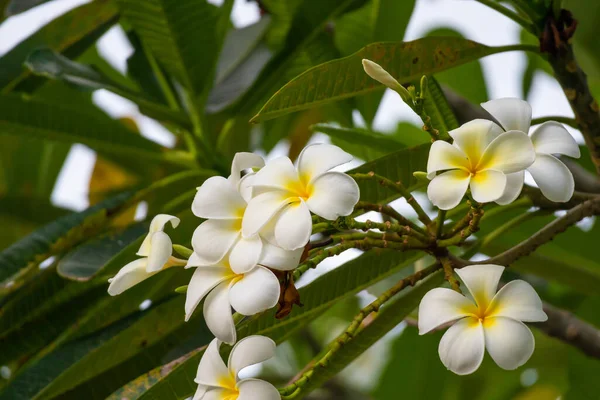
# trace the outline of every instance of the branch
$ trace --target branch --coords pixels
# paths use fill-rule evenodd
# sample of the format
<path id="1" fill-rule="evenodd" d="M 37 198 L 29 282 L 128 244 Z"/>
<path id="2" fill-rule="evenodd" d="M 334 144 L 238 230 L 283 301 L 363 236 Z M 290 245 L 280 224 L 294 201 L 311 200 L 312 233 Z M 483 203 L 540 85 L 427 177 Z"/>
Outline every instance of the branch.
<path id="1" fill-rule="evenodd" d="M 548 317 L 547 322 L 531 324 L 549 336 L 556 338 L 578 349 L 588 356 L 600 359 L 600 330 L 588 323 L 581 320 L 571 313 L 567 311 L 557 308 L 549 304 L 545 303 L 543 307 Z"/>
<path id="2" fill-rule="evenodd" d="M 461 264 L 467 265 L 480 264 L 495 264 L 507 266 L 520 258 L 530 254 L 542 245 L 550 241 L 557 235 L 584 218 L 590 216 L 600 214 L 600 195 L 594 198 L 586 201 L 568 211 L 563 217 L 554 220 L 529 238 L 508 250 L 491 258 L 484 261 L 476 262 L 461 260 Z"/>

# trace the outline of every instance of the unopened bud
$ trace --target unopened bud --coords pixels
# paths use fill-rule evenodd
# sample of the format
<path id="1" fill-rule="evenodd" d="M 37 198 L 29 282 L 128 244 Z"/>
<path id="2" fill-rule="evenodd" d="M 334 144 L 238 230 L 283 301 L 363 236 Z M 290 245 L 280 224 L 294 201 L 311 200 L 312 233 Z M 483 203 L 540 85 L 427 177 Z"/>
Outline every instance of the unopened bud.
<path id="1" fill-rule="evenodd" d="M 363 67 L 365 71 L 370 77 L 386 86 L 391 89 L 395 91 L 400 95 L 404 102 L 408 104 L 412 104 L 412 99 L 410 93 L 394 78 L 382 67 L 378 64 L 374 62 L 367 59 L 362 60 Z"/>

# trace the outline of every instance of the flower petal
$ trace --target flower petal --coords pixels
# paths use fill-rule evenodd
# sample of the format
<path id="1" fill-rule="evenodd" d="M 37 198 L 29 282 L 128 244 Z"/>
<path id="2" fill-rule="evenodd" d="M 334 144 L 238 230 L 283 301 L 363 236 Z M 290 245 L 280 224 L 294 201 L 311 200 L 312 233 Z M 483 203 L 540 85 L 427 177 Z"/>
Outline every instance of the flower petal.
<path id="1" fill-rule="evenodd" d="M 236 341 L 236 330 L 232 315 L 231 305 L 229 301 L 230 282 L 226 280 L 214 288 L 208 295 L 204 303 L 203 312 L 206 323 L 210 331 L 214 334 L 216 338 L 223 342 L 233 345 Z"/>
<path id="2" fill-rule="evenodd" d="M 151 241 L 150 254 L 148 255 L 147 272 L 159 272 L 172 255 L 172 242 L 169 236 L 165 232 L 159 231 L 151 235 Z"/>
<path id="3" fill-rule="evenodd" d="M 435 176 L 434 172 L 446 170 L 461 169 L 467 171 L 470 167 L 469 161 L 466 155 L 458 148 L 442 140 L 438 140 L 433 143 L 430 149 L 428 159 L 427 170 L 428 176 L 431 180 Z"/>
<path id="4" fill-rule="evenodd" d="M 503 194 L 499 199 L 495 200 L 497 204 L 502 205 L 506 205 L 511 203 L 518 198 L 522 190 L 524 182 L 524 171 L 513 173 L 506 175 L 506 186 Z"/>
<path id="5" fill-rule="evenodd" d="M 240 181 L 241 177 L 241 171 L 252 168 L 262 168 L 265 164 L 264 159 L 260 156 L 256 154 L 248 152 L 239 152 L 235 154 L 232 163 L 231 170 L 231 174 L 228 179 L 236 184 Z"/>
<path id="6" fill-rule="evenodd" d="M 550 200 L 556 202 L 566 202 L 572 197 L 574 190 L 574 179 L 572 174 L 568 168 L 558 159 L 552 155 L 546 154 L 538 153 L 535 162 L 527 169 L 530 173 L 544 196 Z"/>
<path id="7" fill-rule="evenodd" d="M 253 182 L 254 186 L 269 189 L 278 189 L 288 191 L 290 187 L 295 185 L 299 180 L 298 173 L 291 160 L 287 157 L 281 157 L 271 160 L 267 165 L 257 172 Z"/>
<path id="8" fill-rule="evenodd" d="M 311 184 L 311 188 L 312 192 L 306 203 L 310 211 L 328 220 L 334 220 L 340 216 L 347 216 L 351 214 L 360 197 L 360 191 L 357 182 L 346 174 L 339 172 L 326 172 L 317 177 Z"/>
<path id="9" fill-rule="evenodd" d="M 298 158 L 298 172 L 304 182 L 309 183 L 327 171 L 335 167 L 351 161 L 354 157 L 337 146 L 329 144 L 313 144 L 305 147 L 300 154 Z"/>
<path id="10" fill-rule="evenodd" d="M 242 218 L 246 205 L 246 203 L 238 191 L 236 185 L 223 177 L 217 176 L 213 176 L 205 181 L 198 189 L 192 204 L 192 210 L 195 215 L 202 218 L 213 219 L 233 219 Z"/>
<path id="11" fill-rule="evenodd" d="M 490 264 L 482 264 L 480 265 L 473 265 L 455 270 L 458 275 L 467 287 L 472 297 L 475 301 L 478 307 L 483 311 L 485 311 L 495 295 L 501 276 L 505 268 L 502 266 Z"/>
<path id="12" fill-rule="evenodd" d="M 263 250 L 259 264 L 269 268 L 284 271 L 294 270 L 298 265 L 303 252 L 305 248 L 301 248 L 294 250 L 285 250 L 280 247 L 267 242 L 263 244 Z"/>
<path id="13" fill-rule="evenodd" d="M 229 263 L 232 270 L 238 274 L 243 274 L 249 271 L 256 266 L 260 258 L 263 248 L 263 243 L 259 235 L 255 235 L 248 238 L 240 238 L 233 247 L 229 256 Z"/>
<path id="14" fill-rule="evenodd" d="M 476 168 L 478 172 L 488 169 L 498 170 L 506 174 L 522 171 L 531 165 L 535 160 L 535 152 L 530 138 L 524 133 L 517 131 L 510 131 L 500 135 L 490 143 Z"/>
<path id="15" fill-rule="evenodd" d="M 513 370 L 524 364 L 530 358 L 533 353 L 535 345 L 534 337 L 530 329 L 521 322 L 510 318 L 502 317 L 493 317 L 485 320 L 484 325 L 486 347 L 493 360 L 502 368 L 506 370 Z"/>
<path id="16" fill-rule="evenodd" d="M 120 269 L 116 275 L 108 280 L 110 284 L 107 292 L 112 296 L 118 295 L 146 279 L 147 279 L 158 272 L 150 272 L 152 273 L 146 272 L 147 258 L 142 258 L 137 260 L 136 260 L 129 263 Z"/>
<path id="17" fill-rule="evenodd" d="M 266 268 L 258 266 L 248 273 L 244 274 L 243 278 L 233 284 L 229 291 L 229 302 L 237 312 L 243 315 L 250 316 L 274 307 L 278 303 L 280 292 L 280 287 L 279 282 L 275 275 Z"/>
<path id="18" fill-rule="evenodd" d="M 529 130 L 531 124 L 532 112 L 531 106 L 526 101 L 515 98 L 503 98 L 499 99 L 493 100 L 480 104 L 487 111 L 501 124 L 505 131 L 516 130 L 527 133 Z"/>
<path id="19" fill-rule="evenodd" d="M 199 400 L 203 399 L 203 397 L 208 389 L 208 387 L 204 385 L 200 384 L 199 383 L 196 391 L 193 396 L 192 400 Z"/>
<path id="20" fill-rule="evenodd" d="M 503 173 L 495 170 L 487 169 L 489 170 L 482 171 L 471 177 L 470 184 L 471 192 L 474 200 L 481 203 L 485 203 L 497 200 L 504 194 L 507 183 L 507 176 Z"/>
<path id="21" fill-rule="evenodd" d="M 378 64 L 372 61 L 367 59 L 363 59 L 362 63 L 364 71 L 372 78 L 377 81 L 389 88 L 393 90 L 401 90 L 406 91 L 397 80 L 390 75 L 385 69 Z"/>
<path id="22" fill-rule="evenodd" d="M 438 175 L 429 183 L 427 191 L 428 196 L 431 202 L 437 207 L 444 210 L 448 210 L 454 208 L 459 204 L 466 192 L 470 181 L 470 174 L 462 170 L 451 170 Z"/>
<path id="23" fill-rule="evenodd" d="M 289 250 L 293 250 L 304 247 L 309 241 L 312 230 L 312 220 L 309 209 L 304 200 L 289 205 L 283 209 L 277 216 L 274 233 L 278 245 L 283 248 Z"/>
<path id="24" fill-rule="evenodd" d="M 180 222 L 180 219 L 174 216 L 166 214 L 158 214 L 151 221 L 148 234 L 145 238 L 139 250 L 136 254 L 145 257 L 149 256 L 151 243 L 150 243 L 152 234 L 164 230 L 164 226 L 170 221 L 173 228 L 177 228 Z"/>
<path id="25" fill-rule="evenodd" d="M 531 137 L 536 153 L 555 154 L 561 154 L 576 158 L 580 158 L 580 148 L 575 140 L 562 124 L 554 121 L 549 121 L 542 124 L 532 133 Z"/>
<path id="26" fill-rule="evenodd" d="M 492 316 L 506 317 L 525 322 L 542 322 L 548 319 L 547 315 L 543 310 L 542 301 L 532 286 L 528 283 L 521 280 L 516 280 L 510 282 L 500 289 L 493 299 L 486 314 Z"/>
<path id="27" fill-rule="evenodd" d="M 481 323 L 475 318 L 469 317 L 458 321 L 443 335 L 438 348 L 439 355 L 442 362 L 446 368 L 459 375 L 466 375 L 471 373 L 478 369 L 483 359 L 485 350 L 485 342 L 484 331 Z"/>
<path id="28" fill-rule="evenodd" d="M 239 399 L 239 397 L 236 398 L 237 393 L 230 389 L 217 388 L 207 391 L 201 399 L 204 400 L 228 400 L 232 398 Z"/>
<path id="29" fill-rule="evenodd" d="M 471 165 L 476 166 L 481 158 L 485 150 L 490 143 L 494 139 L 503 132 L 501 128 L 492 121 L 483 119 L 475 119 L 464 124 L 458 128 L 450 131 L 449 134 L 454 140 L 453 144 L 467 156 Z"/>
<path id="30" fill-rule="evenodd" d="M 249 203 L 242 221 L 242 233 L 244 237 L 249 237 L 254 235 L 266 225 L 276 213 L 292 201 L 288 196 L 288 192 L 276 191 L 272 191 L 270 192 L 262 193 L 253 198 Z"/>
<path id="31" fill-rule="evenodd" d="M 264 336 L 254 335 L 242 339 L 236 343 L 229 355 L 228 366 L 230 373 L 235 377 L 237 377 L 240 370 L 248 366 L 260 363 L 272 358 L 275 354 L 276 344 L 272 339 Z"/>
<path id="32" fill-rule="evenodd" d="M 419 334 L 423 335 L 440 326 L 447 323 L 470 315 L 478 310 L 472 301 L 466 297 L 453 290 L 445 288 L 435 288 L 426 293 L 420 303 L 418 313 L 418 322 Z"/>
<path id="33" fill-rule="evenodd" d="M 200 258 L 212 264 L 216 263 L 221 260 L 234 244 L 240 236 L 239 227 L 239 220 L 207 220 L 199 225 L 194 232 L 192 238 L 192 246 L 194 250 Z"/>
<path id="34" fill-rule="evenodd" d="M 197 373 L 194 382 L 199 384 L 211 387 L 220 387 L 220 380 L 225 376 L 229 377 L 229 371 L 221 357 L 219 351 L 220 344 L 217 339 L 213 339 L 208 346 L 203 355 L 198 366 Z"/>
<path id="35" fill-rule="evenodd" d="M 280 400 L 281 398 L 278 390 L 271 384 L 265 381 L 254 379 L 244 379 L 238 383 L 239 391 L 239 395 L 236 400 Z"/>
<path id="36" fill-rule="evenodd" d="M 193 252 L 189 258 L 186 264 L 185 269 L 201 266 L 210 266 L 215 264 L 210 262 L 209 262 L 201 257 L 195 252 Z"/>
<path id="37" fill-rule="evenodd" d="M 227 268 L 216 266 L 211 266 L 207 267 L 198 267 L 194 273 L 190 281 L 187 289 L 185 307 L 185 321 L 188 321 L 196 308 L 203 298 L 214 288 L 219 284 L 230 277 L 230 273 Z"/>

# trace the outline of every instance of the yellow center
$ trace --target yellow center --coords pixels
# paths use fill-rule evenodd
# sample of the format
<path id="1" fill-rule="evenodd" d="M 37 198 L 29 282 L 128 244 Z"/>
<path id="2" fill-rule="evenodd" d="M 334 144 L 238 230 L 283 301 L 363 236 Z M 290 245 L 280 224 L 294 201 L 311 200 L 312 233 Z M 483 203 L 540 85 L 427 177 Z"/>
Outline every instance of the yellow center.
<path id="1" fill-rule="evenodd" d="M 469 321 L 471 326 L 476 326 L 481 324 L 488 328 L 492 326 L 495 322 L 495 317 L 499 310 L 499 305 L 495 302 L 490 301 L 484 293 L 478 293 L 474 295 L 476 304 L 469 305 L 462 310 L 463 314 L 468 315 Z"/>
<path id="2" fill-rule="evenodd" d="M 313 188 L 311 184 L 309 184 L 310 180 L 310 177 L 306 175 L 302 175 L 297 179 L 288 181 L 285 186 L 287 190 L 305 201 L 309 199 L 313 192 Z"/>
<path id="3" fill-rule="evenodd" d="M 236 381 L 234 376 L 230 374 L 222 376 L 218 381 L 220 387 L 225 389 L 221 395 L 220 400 L 236 400 L 239 395 L 239 391 L 237 388 Z"/>

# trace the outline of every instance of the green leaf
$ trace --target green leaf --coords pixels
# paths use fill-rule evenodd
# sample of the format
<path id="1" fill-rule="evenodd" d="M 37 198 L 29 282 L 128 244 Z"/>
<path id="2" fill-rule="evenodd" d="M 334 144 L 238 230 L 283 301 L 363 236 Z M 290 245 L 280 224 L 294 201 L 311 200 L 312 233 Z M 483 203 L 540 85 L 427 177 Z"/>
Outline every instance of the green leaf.
<path id="1" fill-rule="evenodd" d="M 444 139 L 449 138 L 448 132 L 453 129 L 457 129 L 459 125 L 455 116 L 445 96 L 435 78 L 431 77 L 427 77 L 427 91 L 423 105 L 427 114 L 431 119 L 432 126 L 439 131 L 440 138 Z"/>
<path id="2" fill-rule="evenodd" d="M 284 86 L 269 100 L 251 121 L 258 122 L 277 117 L 292 112 L 369 92 L 380 88 L 381 84 L 367 76 L 363 69 L 361 60 L 366 58 L 378 63 L 400 82 L 408 82 L 418 79 L 423 75 L 430 75 L 494 53 L 520 49 L 520 46 L 491 47 L 460 38 L 430 37 L 408 42 L 384 43 L 372 43 L 353 55 L 316 66 L 298 76 Z"/>
<path id="3" fill-rule="evenodd" d="M 79 111 L 57 104 L 32 99 L 28 100 L 16 95 L 2 95 L 0 99 L 0 135 L 7 134 L 20 136 L 25 134 L 29 137 L 69 143 L 83 143 L 98 151 L 137 157 L 141 160 L 159 161 L 166 158 L 167 153 L 163 154 L 160 146 L 140 136 L 129 130 L 122 124 L 109 118 L 104 118 L 100 115 Z"/>
<path id="4" fill-rule="evenodd" d="M 258 334 L 267 336 L 279 343 L 333 305 L 384 278 L 398 271 L 422 256 L 413 252 L 403 253 L 388 251 L 380 252 L 368 252 L 322 276 L 299 290 L 304 307 L 295 307 L 289 316 L 281 320 L 274 319 L 275 310 L 271 310 L 251 318 L 238 328 L 238 338 Z M 109 400 L 118 400 L 126 396 L 129 400 L 176 399 L 187 397 L 197 388 L 193 382 L 202 350 L 191 353 L 174 364 L 158 368 L 132 382 L 110 396 Z"/>
<path id="5" fill-rule="evenodd" d="M 341 351 L 336 352 L 329 360 L 326 368 L 319 369 L 318 373 L 314 374 L 309 381 L 303 388 L 303 393 L 307 393 L 321 386 L 348 365 L 357 357 L 374 344 L 382 337 L 396 326 L 403 321 L 405 317 L 417 307 L 422 297 L 431 289 L 440 285 L 443 281 L 442 273 L 438 272 L 433 275 L 425 279 L 413 288 L 401 292 L 398 298 L 386 304 L 372 321 L 356 334 L 352 339 L 345 343 Z"/>
<path id="6" fill-rule="evenodd" d="M 416 171 L 426 171 L 427 160 L 429 155 L 430 142 L 415 147 L 400 150 L 351 170 L 347 173 L 368 173 L 372 171 L 388 178 L 395 182 L 400 182 L 410 190 L 419 183 L 412 173 Z M 361 181 L 358 182 L 362 201 L 384 204 L 400 197 L 397 193 L 380 185 L 375 180 Z"/>
<path id="7" fill-rule="evenodd" d="M 55 254 L 81 241 L 90 235 L 95 234 L 106 220 L 107 216 L 115 212 L 131 197 L 131 193 L 124 193 L 79 213 L 74 213 L 61 218 L 39 229 L 11 246 L 0 253 L 0 283 L 10 277 L 31 262 L 40 262 L 51 254 Z"/>
<path id="8" fill-rule="evenodd" d="M 196 112 L 200 112 L 202 103 L 211 85 L 218 56 L 222 44 L 224 31 L 221 20 L 224 16 L 228 17 L 232 1 L 225 2 L 229 5 L 220 8 L 213 5 L 204 0 L 188 1 L 152 0 L 141 2 L 134 0 L 117 0 L 123 16 L 129 21 L 138 35 L 164 68 L 178 80 L 184 87 L 190 91 L 192 101 L 196 106 Z"/>
<path id="9" fill-rule="evenodd" d="M 7 17 L 13 16 L 31 9 L 46 2 L 51 0 L 8 0 L 9 2 L 4 11 L 4 15 Z"/>
<path id="10" fill-rule="evenodd" d="M 75 58 L 81 54 L 90 46 L 118 20 L 117 9 L 110 0 L 99 0 L 80 6 L 53 20 L 13 48 L 0 59 L 0 86 L 4 93 L 14 90 L 30 92 L 35 89 L 44 81 L 40 78 L 32 78 L 30 71 L 22 67 L 26 57 L 34 50 L 41 47 L 47 47 L 70 58 Z"/>

